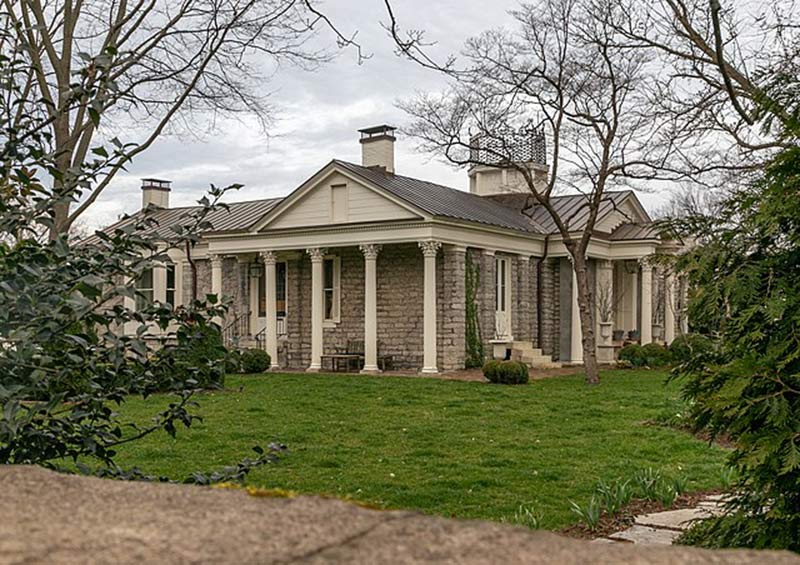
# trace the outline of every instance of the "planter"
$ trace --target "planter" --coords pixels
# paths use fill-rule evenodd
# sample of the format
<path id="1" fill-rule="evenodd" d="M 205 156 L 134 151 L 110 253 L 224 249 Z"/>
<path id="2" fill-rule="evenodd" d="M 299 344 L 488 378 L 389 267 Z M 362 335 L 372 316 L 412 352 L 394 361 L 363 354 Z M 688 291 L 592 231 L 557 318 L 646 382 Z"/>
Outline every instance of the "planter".
<path id="1" fill-rule="evenodd" d="M 628 338 L 633 341 L 638 341 L 640 338 L 640 331 L 638 330 L 631 330 L 628 334 Z"/>
<path id="2" fill-rule="evenodd" d="M 613 324 L 612 322 L 600 322 L 600 329 L 601 345 L 609 345 L 612 336 Z"/>
<path id="3" fill-rule="evenodd" d="M 612 337 L 613 341 L 622 341 L 626 332 L 623 330 L 614 330 L 612 334 Z"/>
<path id="4" fill-rule="evenodd" d="M 654 339 L 660 341 L 664 339 L 663 330 L 663 325 L 656 323 L 652 325 L 652 335 Z"/>

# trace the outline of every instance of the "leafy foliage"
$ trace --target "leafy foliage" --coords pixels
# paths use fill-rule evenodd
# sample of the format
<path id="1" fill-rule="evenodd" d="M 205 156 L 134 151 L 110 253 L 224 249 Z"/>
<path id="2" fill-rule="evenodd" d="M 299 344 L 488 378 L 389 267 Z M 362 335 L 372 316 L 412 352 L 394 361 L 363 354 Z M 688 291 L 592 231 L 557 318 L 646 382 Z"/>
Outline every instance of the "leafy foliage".
<path id="1" fill-rule="evenodd" d="M 4 131 L 0 151 L 0 282 L 0 428 L 0 463 L 37 464 L 56 467 L 69 459 L 120 475 L 115 463 L 118 447 L 162 430 L 174 436 L 180 426 L 189 427 L 198 417 L 191 412 L 193 392 L 199 388 L 221 386 L 226 352 L 219 340 L 219 328 L 214 320 L 225 314 L 226 306 L 215 296 L 180 307 L 144 300 L 133 283 L 149 269 L 165 268 L 171 248 L 190 249 L 208 223 L 205 218 L 226 191 L 213 187 L 197 208 L 184 214 L 170 238 L 152 236 L 155 221 L 146 213 L 126 226 L 75 244 L 64 234 L 48 237 L 58 208 L 79 200 L 86 189 L 111 167 L 124 163 L 122 144 L 113 139 L 114 149 L 93 148 L 93 160 L 65 171 L 57 166 L 51 147 L 48 117 L 15 111 L 24 100 L 14 77 L 27 72 L 25 64 L 3 53 L 0 57 L 0 76 L 7 78 L 0 86 L 0 130 Z M 144 423 L 124 420 L 117 409 L 133 395 L 147 397 L 162 390 L 172 393 L 171 401 Z M 87 74 L 77 73 L 72 91 L 62 93 L 65 106 L 79 97 L 83 103 L 102 94 L 103 81 L 88 89 L 83 82 Z M 244 462 L 239 474 L 268 461 L 267 456 Z M 41 174 L 55 178 L 53 189 L 42 183 Z"/>
<path id="2" fill-rule="evenodd" d="M 704 544 L 800 549 L 800 431 L 800 287 L 800 147 L 786 149 L 768 168 L 760 183 L 732 194 L 715 217 L 692 218 L 687 228 L 704 242 L 681 259 L 679 266 L 689 275 L 694 289 L 689 307 L 694 326 L 704 333 L 715 333 L 719 340 L 713 355 L 693 355 L 676 370 L 686 397 L 694 402 L 693 417 L 695 428 L 708 430 L 712 434 L 725 433 L 737 441 L 729 462 L 738 474 L 734 507 L 740 512 L 734 517 L 704 528 Z"/>
<path id="3" fill-rule="evenodd" d="M 484 362 L 484 350 L 480 332 L 479 314 L 477 298 L 480 276 L 478 266 L 474 264 L 468 252 L 465 261 L 465 332 L 466 348 L 465 368 L 472 368 L 480 367 Z"/>
<path id="4" fill-rule="evenodd" d="M 529 370 L 527 365 L 521 362 L 515 361 L 508 361 L 488 360 L 483 367 L 483 374 L 490 382 L 500 384 L 527 384 L 529 381 Z"/>

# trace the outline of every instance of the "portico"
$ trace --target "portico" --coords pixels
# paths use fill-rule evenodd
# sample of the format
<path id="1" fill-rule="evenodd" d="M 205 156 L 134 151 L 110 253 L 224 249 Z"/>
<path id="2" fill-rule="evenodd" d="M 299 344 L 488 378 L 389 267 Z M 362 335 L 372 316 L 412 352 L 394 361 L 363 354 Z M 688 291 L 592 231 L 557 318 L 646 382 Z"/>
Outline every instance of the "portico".
<path id="1" fill-rule="evenodd" d="M 495 174 L 491 168 L 472 168 L 470 193 L 397 174 L 394 169 L 392 128 L 385 126 L 362 131 L 363 164 L 331 161 L 285 197 L 233 204 L 209 217 L 213 228 L 206 231 L 188 259 L 180 250 L 173 250 L 172 291 L 163 289 L 169 276 L 156 271 L 139 289 L 155 297 L 174 296 L 186 303 L 195 284 L 200 297 L 210 293 L 230 299 L 229 313 L 218 322 L 229 345 L 263 347 L 270 356 L 272 369 L 322 370 L 326 358 L 355 352 L 364 373 L 380 373 L 382 361 L 391 358 L 395 366 L 428 374 L 463 368 L 468 351 L 482 350 L 484 357 L 516 358 L 531 364 L 582 363 L 583 351 L 576 278 L 557 229 L 544 207 L 528 208 L 528 195 L 517 186 L 518 175 Z M 654 268 L 647 258 L 676 248 L 661 239 L 635 195 L 628 191 L 607 193 L 608 204 L 598 216 L 586 259 L 600 351 L 612 362 L 615 346 L 625 341 L 670 340 L 686 327 L 684 285 Z M 553 207 L 560 213 L 571 216 L 578 231 L 586 200 L 580 195 L 553 197 Z M 169 223 L 168 197 L 159 200 L 166 209 L 146 212 Z M 546 165 L 530 162 L 538 180 L 546 176 Z"/>

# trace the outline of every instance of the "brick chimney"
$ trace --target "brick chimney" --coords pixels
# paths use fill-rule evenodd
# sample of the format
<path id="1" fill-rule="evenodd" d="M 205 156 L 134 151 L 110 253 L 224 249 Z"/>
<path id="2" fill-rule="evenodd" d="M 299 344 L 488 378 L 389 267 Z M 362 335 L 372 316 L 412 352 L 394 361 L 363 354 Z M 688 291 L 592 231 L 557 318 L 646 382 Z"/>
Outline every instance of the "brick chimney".
<path id="1" fill-rule="evenodd" d="M 171 190 L 171 181 L 152 178 L 142 179 L 142 209 L 146 209 L 150 206 L 161 208 L 169 208 L 169 194 Z"/>
<path id="2" fill-rule="evenodd" d="M 362 146 L 362 166 L 368 167 L 380 168 L 389 173 L 394 173 L 394 143 L 396 139 L 394 133 L 395 127 L 387 125 L 380 125 L 359 130 L 361 135 L 360 142 Z"/>

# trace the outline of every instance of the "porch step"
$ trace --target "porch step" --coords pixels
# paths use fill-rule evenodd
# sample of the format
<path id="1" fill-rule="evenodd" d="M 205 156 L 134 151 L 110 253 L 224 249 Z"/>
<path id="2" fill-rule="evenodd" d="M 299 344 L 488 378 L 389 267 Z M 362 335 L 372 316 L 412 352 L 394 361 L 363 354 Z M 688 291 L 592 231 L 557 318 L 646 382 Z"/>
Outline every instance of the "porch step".
<path id="1" fill-rule="evenodd" d="M 526 364 L 530 367 L 539 369 L 560 368 L 561 364 L 553 361 L 551 356 L 543 354 L 541 348 L 534 348 L 532 342 L 516 341 L 512 343 L 511 354 L 511 360 L 520 361 Z"/>

